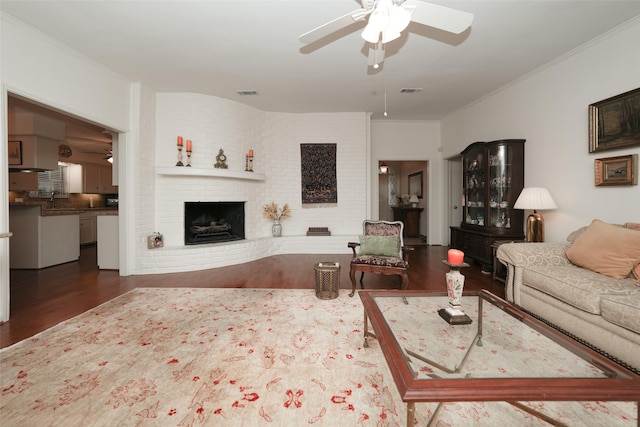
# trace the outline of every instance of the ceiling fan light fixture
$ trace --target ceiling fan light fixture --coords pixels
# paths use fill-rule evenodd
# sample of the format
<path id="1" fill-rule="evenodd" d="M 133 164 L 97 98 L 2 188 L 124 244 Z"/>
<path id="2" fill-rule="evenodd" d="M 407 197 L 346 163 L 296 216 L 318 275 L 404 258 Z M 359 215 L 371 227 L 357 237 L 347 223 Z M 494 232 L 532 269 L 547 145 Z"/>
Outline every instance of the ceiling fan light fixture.
<path id="1" fill-rule="evenodd" d="M 380 32 L 384 31 L 389 25 L 390 21 L 389 15 L 385 9 L 379 7 L 375 10 L 374 10 L 370 16 L 367 26 L 372 26 L 376 31 Z"/>
<path id="2" fill-rule="evenodd" d="M 380 37 L 380 32 L 369 25 L 367 25 L 363 31 L 361 35 L 364 40 L 370 43 L 377 43 Z"/>
<path id="3" fill-rule="evenodd" d="M 401 33 L 400 32 L 396 32 L 390 29 L 386 29 L 382 34 L 382 43 L 387 43 L 392 41 L 400 37 Z"/>
<path id="4" fill-rule="evenodd" d="M 401 6 L 394 5 L 390 7 L 389 16 L 389 29 L 396 33 L 400 33 L 407 28 L 411 20 L 411 13 Z"/>

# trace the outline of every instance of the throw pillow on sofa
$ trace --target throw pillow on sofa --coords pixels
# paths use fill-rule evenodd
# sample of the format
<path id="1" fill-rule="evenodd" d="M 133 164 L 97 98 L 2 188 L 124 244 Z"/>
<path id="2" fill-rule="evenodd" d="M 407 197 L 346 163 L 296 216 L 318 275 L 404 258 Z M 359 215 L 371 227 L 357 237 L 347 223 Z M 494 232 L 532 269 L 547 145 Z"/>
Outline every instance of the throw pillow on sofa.
<path id="1" fill-rule="evenodd" d="M 566 253 L 567 258 L 574 264 L 613 278 L 623 279 L 628 277 L 632 271 L 640 262 L 640 232 L 630 229 L 606 223 L 596 219 L 591 224 L 575 241 L 569 248 Z"/>
<path id="2" fill-rule="evenodd" d="M 638 263 L 633 269 L 632 271 L 632 275 L 634 278 L 634 282 L 640 284 L 640 263 Z M 629 223 L 625 223 L 625 227 L 634 230 L 640 231 L 640 223 L 635 223 L 627 222 Z"/>

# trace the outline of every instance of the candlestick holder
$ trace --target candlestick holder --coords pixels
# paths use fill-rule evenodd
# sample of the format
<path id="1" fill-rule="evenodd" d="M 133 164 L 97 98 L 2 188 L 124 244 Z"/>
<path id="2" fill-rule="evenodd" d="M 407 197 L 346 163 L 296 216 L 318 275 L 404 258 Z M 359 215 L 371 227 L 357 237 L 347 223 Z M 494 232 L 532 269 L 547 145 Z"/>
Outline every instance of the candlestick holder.
<path id="1" fill-rule="evenodd" d="M 183 158 L 182 151 L 182 146 L 178 146 L 178 161 L 176 164 L 176 166 L 184 166 L 183 161 L 182 163 Z"/>
<path id="2" fill-rule="evenodd" d="M 253 172 L 253 156 L 246 155 L 246 162 L 245 171 L 252 172 Z"/>
<path id="3" fill-rule="evenodd" d="M 461 299 L 463 291 L 465 277 L 460 272 L 460 268 L 465 267 L 469 267 L 468 263 L 452 264 L 445 260 L 441 261 L 452 269 L 446 274 L 447 291 L 449 299 L 449 307 L 438 310 L 440 316 L 451 325 L 463 325 L 472 323 L 472 319 L 461 310 Z"/>
<path id="4" fill-rule="evenodd" d="M 187 153 L 187 162 L 186 167 L 191 167 L 190 161 L 191 155 L 192 152 L 190 151 L 185 152 Z"/>

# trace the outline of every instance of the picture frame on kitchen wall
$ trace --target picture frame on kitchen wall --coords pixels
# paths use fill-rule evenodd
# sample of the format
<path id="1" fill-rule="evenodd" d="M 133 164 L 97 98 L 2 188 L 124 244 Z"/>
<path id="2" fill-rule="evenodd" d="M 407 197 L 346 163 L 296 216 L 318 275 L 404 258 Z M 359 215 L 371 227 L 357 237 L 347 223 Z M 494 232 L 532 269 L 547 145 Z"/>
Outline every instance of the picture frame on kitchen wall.
<path id="1" fill-rule="evenodd" d="M 8 165 L 22 165 L 22 141 L 17 141 L 8 141 Z"/>

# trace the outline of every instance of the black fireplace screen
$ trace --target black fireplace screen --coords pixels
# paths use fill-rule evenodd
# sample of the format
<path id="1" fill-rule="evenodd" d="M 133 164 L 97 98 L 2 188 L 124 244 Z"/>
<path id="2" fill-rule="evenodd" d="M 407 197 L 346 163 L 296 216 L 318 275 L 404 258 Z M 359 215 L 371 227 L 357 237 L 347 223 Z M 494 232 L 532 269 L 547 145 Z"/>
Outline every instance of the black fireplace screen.
<path id="1" fill-rule="evenodd" d="M 244 208 L 245 202 L 185 202 L 184 228 L 185 236 L 185 245 L 191 245 L 220 242 L 240 240 L 245 239 L 245 215 Z"/>

